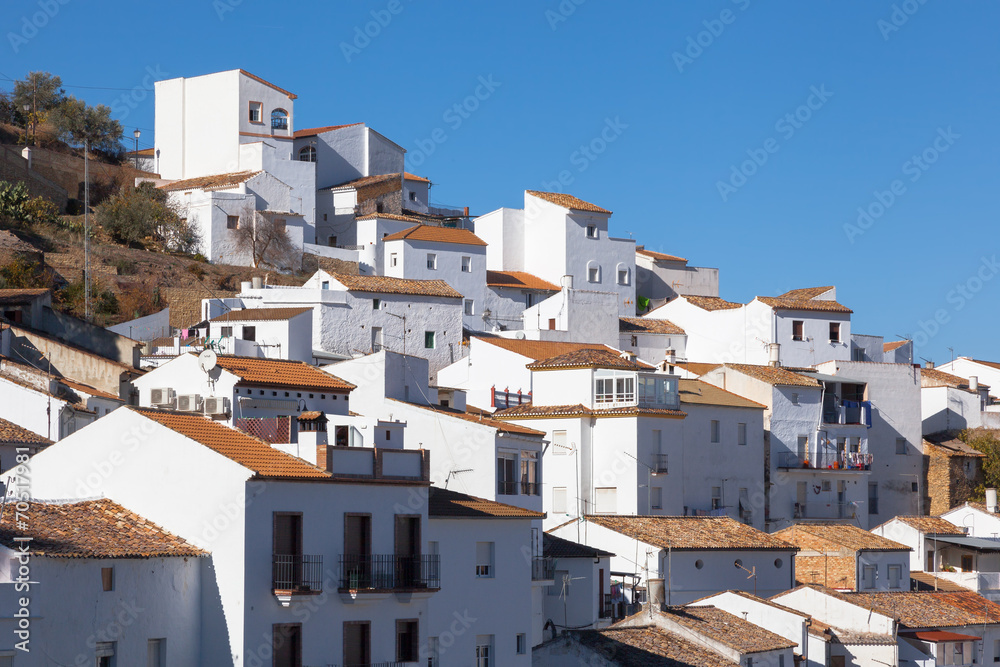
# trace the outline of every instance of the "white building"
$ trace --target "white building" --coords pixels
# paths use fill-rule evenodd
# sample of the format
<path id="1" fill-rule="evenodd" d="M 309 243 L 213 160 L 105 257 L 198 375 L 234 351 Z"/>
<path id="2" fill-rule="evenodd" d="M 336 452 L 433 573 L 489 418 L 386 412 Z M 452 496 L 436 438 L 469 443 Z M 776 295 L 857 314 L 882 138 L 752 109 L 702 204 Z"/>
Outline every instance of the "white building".
<path id="1" fill-rule="evenodd" d="M 663 580 L 663 600 L 668 605 L 685 604 L 708 595 L 728 590 L 737 590 L 769 596 L 795 587 L 795 569 L 793 558 L 797 548 L 791 544 L 727 517 L 612 516 L 590 515 L 578 520 L 573 520 L 548 531 L 557 536 L 617 554 L 611 560 L 612 571 L 632 573 L 649 586 L 658 579 Z M 748 572 L 756 572 L 756 577 L 748 578 Z"/>
<path id="2" fill-rule="evenodd" d="M 12 467 L 19 456 L 31 456 L 51 444 L 53 441 L 5 419 L 0 418 L 0 470 L 6 470 Z"/>
<path id="3" fill-rule="evenodd" d="M 1000 387 L 1000 363 L 973 359 L 969 357 L 960 356 L 952 361 L 936 366 L 938 370 L 963 378 L 970 379 L 975 375 L 979 383 L 994 387 Z"/>
<path id="4" fill-rule="evenodd" d="M 636 246 L 636 288 L 637 294 L 659 305 L 680 295 L 689 295 L 715 297 L 719 295 L 718 277 L 719 269 L 688 266 L 688 259 L 647 249 L 643 246 Z"/>
<path id="5" fill-rule="evenodd" d="M 610 559 L 615 554 L 545 533 L 543 537 L 544 557 L 552 563 L 554 585 L 548 588 L 544 603 L 545 627 L 560 629 L 581 629 L 606 627 L 621 616 L 618 612 L 620 599 L 616 600 L 612 590 Z"/>
<path id="6" fill-rule="evenodd" d="M 963 529 L 969 537 L 992 539 L 1000 538 L 1000 515 L 996 506 L 985 505 L 979 503 L 967 502 L 940 514 L 942 518 Z"/>
<path id="7" fill-rule="evenodd" d="M 484 306 L 484 315 L 489 314 L 484 320 L 488 328 L 494 331 L 517 330 L 524 328 L 523 313 L 527 309 L 559 292 L 561 288 L 555 284 L 528 273 L 520 271 L 487 270 L 486 275 L 486 284 L 487 288 Z"/>
<path id="8" fill-rule="evenodd" d="M 562 281 L 563 286 L 560 291 L 524 310 L 522 314 L 522 330 L 515 333 L 506 333 L 501 335 L 565 342 L 582 340 L 612 346 L 618 345 L 620 334 L 616 319 L 607 315 L 615 312 L 618 296 L 615 292 L 586 289 L 574 289 L 572 276 L 565 276 Z"/>
<path id="9" fill-rule="evenodd" d="M 920 392 L 922 427 L 923 434 L 979 428 L 989 419 L 989 413 L 983 412 L 989 403 L 989 386 L 978 382 L 978 377 L 963 378 L 935 368 L 920 368 Z"/>
<path id="10" fill-rule="evenodd" d="M 232 354 L 241 356 L 291 360 L 309 362 L 313 361 L 312 344 L 313 308 L 306 307 L 280 308 L 256 308 L 234 309 L 209 320 L 205 346 L 224 354 Z"/>
<path id="11" fill-rule="evenodd" d="M 657 364 L 665 361 L 669 364 L 676 363 L 676 359 L 686 359 L 686 333 L 682 328 L 665 319 L 643 318 L 620 318 L 619 323 L 620 340 L 617 348 L 627 350 L 648 363 Z"/>
<path id="12" fill-rule="evenodd" d="M 747 305 L 731 302 L 715 297 L 697 296 L 680 296 L 647 314 L 649 318 L 667 319 L 683 329 L 688 335 L 686 355 L 688 359 L 700 362 L 763 364 L 775 361 L 787 367 L 806 367 L 830 360 L 852 360 L 850 309 L 836 301 L 836 289 L 832 287 L 818 287 L 790 291 L 777 297 L 757 297 Z"/>
<path id="13" fill-rule="evenodd" d="M 565 276 L 571 276 L 576 288 L 615 293 L 619 315 L 633 316 L 635 312 L 635 245 L 633 240 L 615 238 L 609 235 L 610 211 L 567 194 L 526 191 L 524 209 L 500 209 L 474 219 L 474 232 L 488 243 L 488 269 L 493 270 L 526 272 L 558 285 Z"/>
<path id="14" fill-rule="evenodd" d="M 0 663 L 42 667 L 55 664 L 66 665 L 143 664 L 157 667 L 201 664 L 199 639 L 202 631 L 203 575 L 210 570 L 205 552 L 109 499 L 98 499 L 64 503 L 28 502 L 16 513 L 10 500 L 0 528 L 0 604 L 3 610 L 0 620 Z"/>
<path id="15" fill-rule="evenodd" d="M 89 387 L 93 394 L 79 393 L 59 378 L 41 372 L 34 368 L 13 362 L 5 358 L 0 358 L 0 417 L 47 440 L 57 441 L 75 432 L 123 403 L 117 397 Z M 73 383 L 81 388 L 85 386 L 78 383 Z"/>

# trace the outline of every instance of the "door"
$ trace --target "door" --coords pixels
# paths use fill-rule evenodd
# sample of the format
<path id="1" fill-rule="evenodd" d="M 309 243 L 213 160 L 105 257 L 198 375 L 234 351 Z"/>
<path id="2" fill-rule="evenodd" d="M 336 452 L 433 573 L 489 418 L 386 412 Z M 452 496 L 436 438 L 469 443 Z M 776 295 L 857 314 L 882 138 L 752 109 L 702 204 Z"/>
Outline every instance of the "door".
<path id="1" fill-rule="evenodd" d="M 273 662 L 274 667 L 301 667 L 301 626 L 297 624 L 274 624 L 272 632 Z"/>
<path id="2" fill-rule="evenodd" d="M 294 590 L 302 586 L 302 515 L 298 513 L 288 513 L 274 512 L 273 517 L 273 572 L 274 588 L 281 590 Z"/>
<path id="3" fill-rule="evenodd" d="M 344 622 L 344 645 L 344 665 L 369 665 L 371 660 L 370 645 L 370 622 Z"/>
<path id="4" fill-rule="evenodd" d="M 395 524 L 396 585 L 400 587 L 409 588 L 417 587 L 421 581 L 419 568 L 420 562 L 420 516 L 395 515 Z"/>
<path id="5" fill-rule="evenodd" d="M 837 516 L 840 518 L 845 518 L 846 498 L 846 480 L 837 480 L 837 500 L 838 512 Z"/>
<path id="6" fill-rule="evenodd" d="M 382 327 L 372 327 L 371 331 L 372 335 L 372 351 L 373 353 L 381 351 L 383 347 L 383 331 Z"/>
<path id="7" fill-rule="evenodd" d="M 344 518 L 344 550 L 341 587 L 354 590 L 372 588 L 374 583 L 371 556 L 371 516 L 366 514 L 346 514 Z"/>
<path id="8" fill-rule="evenodd" d="M 604 569 L 600 567 L 599 572 L 598 605 L 598 616 L 602 618 L 605 617 L 605 611 L 607 607 L 605 600 L 604 577 Z M 557 581 L 556 586 L 561 585 L 561 582 Z"/>

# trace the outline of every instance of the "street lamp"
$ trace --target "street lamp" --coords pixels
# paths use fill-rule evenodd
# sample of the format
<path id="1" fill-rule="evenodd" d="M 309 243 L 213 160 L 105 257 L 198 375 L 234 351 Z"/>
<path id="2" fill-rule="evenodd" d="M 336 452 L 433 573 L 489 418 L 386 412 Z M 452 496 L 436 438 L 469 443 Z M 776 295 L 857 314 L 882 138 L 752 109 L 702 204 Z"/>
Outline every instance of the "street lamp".
<path id="1" fill-rule="evenodd" d="M 135 168 L 138 172 L 138 140 L 140 136 L 140 131 L 137 127 L 133 133 L 135 144 L 134 161 L 135 159 Z"/>
<path id="2" fill-rule="evenodd" d="M 33 127 L 33 123 L 32 116 L 30 113 L 31 105 L 27 103 L 23 104 L 23 109 L 25 113 L 26 120 L 26 124 L 25 128 L 27 133 L 29 128 L 28 123 L 30 120 Z M 26 137 L 26 144 L 27 142 L 27 135 Z"/>

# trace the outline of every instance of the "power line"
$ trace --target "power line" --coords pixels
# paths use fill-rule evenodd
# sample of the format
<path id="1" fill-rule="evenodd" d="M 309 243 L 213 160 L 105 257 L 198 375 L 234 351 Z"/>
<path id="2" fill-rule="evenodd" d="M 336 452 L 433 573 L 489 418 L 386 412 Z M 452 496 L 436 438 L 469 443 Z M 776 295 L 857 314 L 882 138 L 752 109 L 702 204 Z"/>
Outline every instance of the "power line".
<path id="1" fill-rule="evenodd" d="M 104 90 L 115 91 L 132 92 L 136 88 L 99 87 L 101 86 L 87 86 L 79 85 L 61 84 L 60 87 L 67 88 L 87 89 L 94 90 Z M 0 80 L 11 82 L 25 82 L 25 79 L 16 79 L 8 77 L 5 74 Z"/>

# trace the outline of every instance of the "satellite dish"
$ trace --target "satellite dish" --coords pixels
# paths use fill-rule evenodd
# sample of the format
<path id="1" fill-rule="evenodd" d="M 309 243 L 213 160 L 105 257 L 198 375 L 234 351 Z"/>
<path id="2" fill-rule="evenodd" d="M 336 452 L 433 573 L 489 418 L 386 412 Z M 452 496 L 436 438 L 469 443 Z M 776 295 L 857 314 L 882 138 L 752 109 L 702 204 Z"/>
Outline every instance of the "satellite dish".
<path id="1" fill-rule="evenodd" d="M 515 334 L 515 338 L 519 340 L 523 340 L 527 337 L 526 336 L 523 331 L 519 331 Z"/>
<path id="2" fill-rule="evenodd" d="M 206 374 L 216 367 L 218 355 L 214 350 L 206 349 L 200 353 L 198 357 L 199 366 Z"/>

